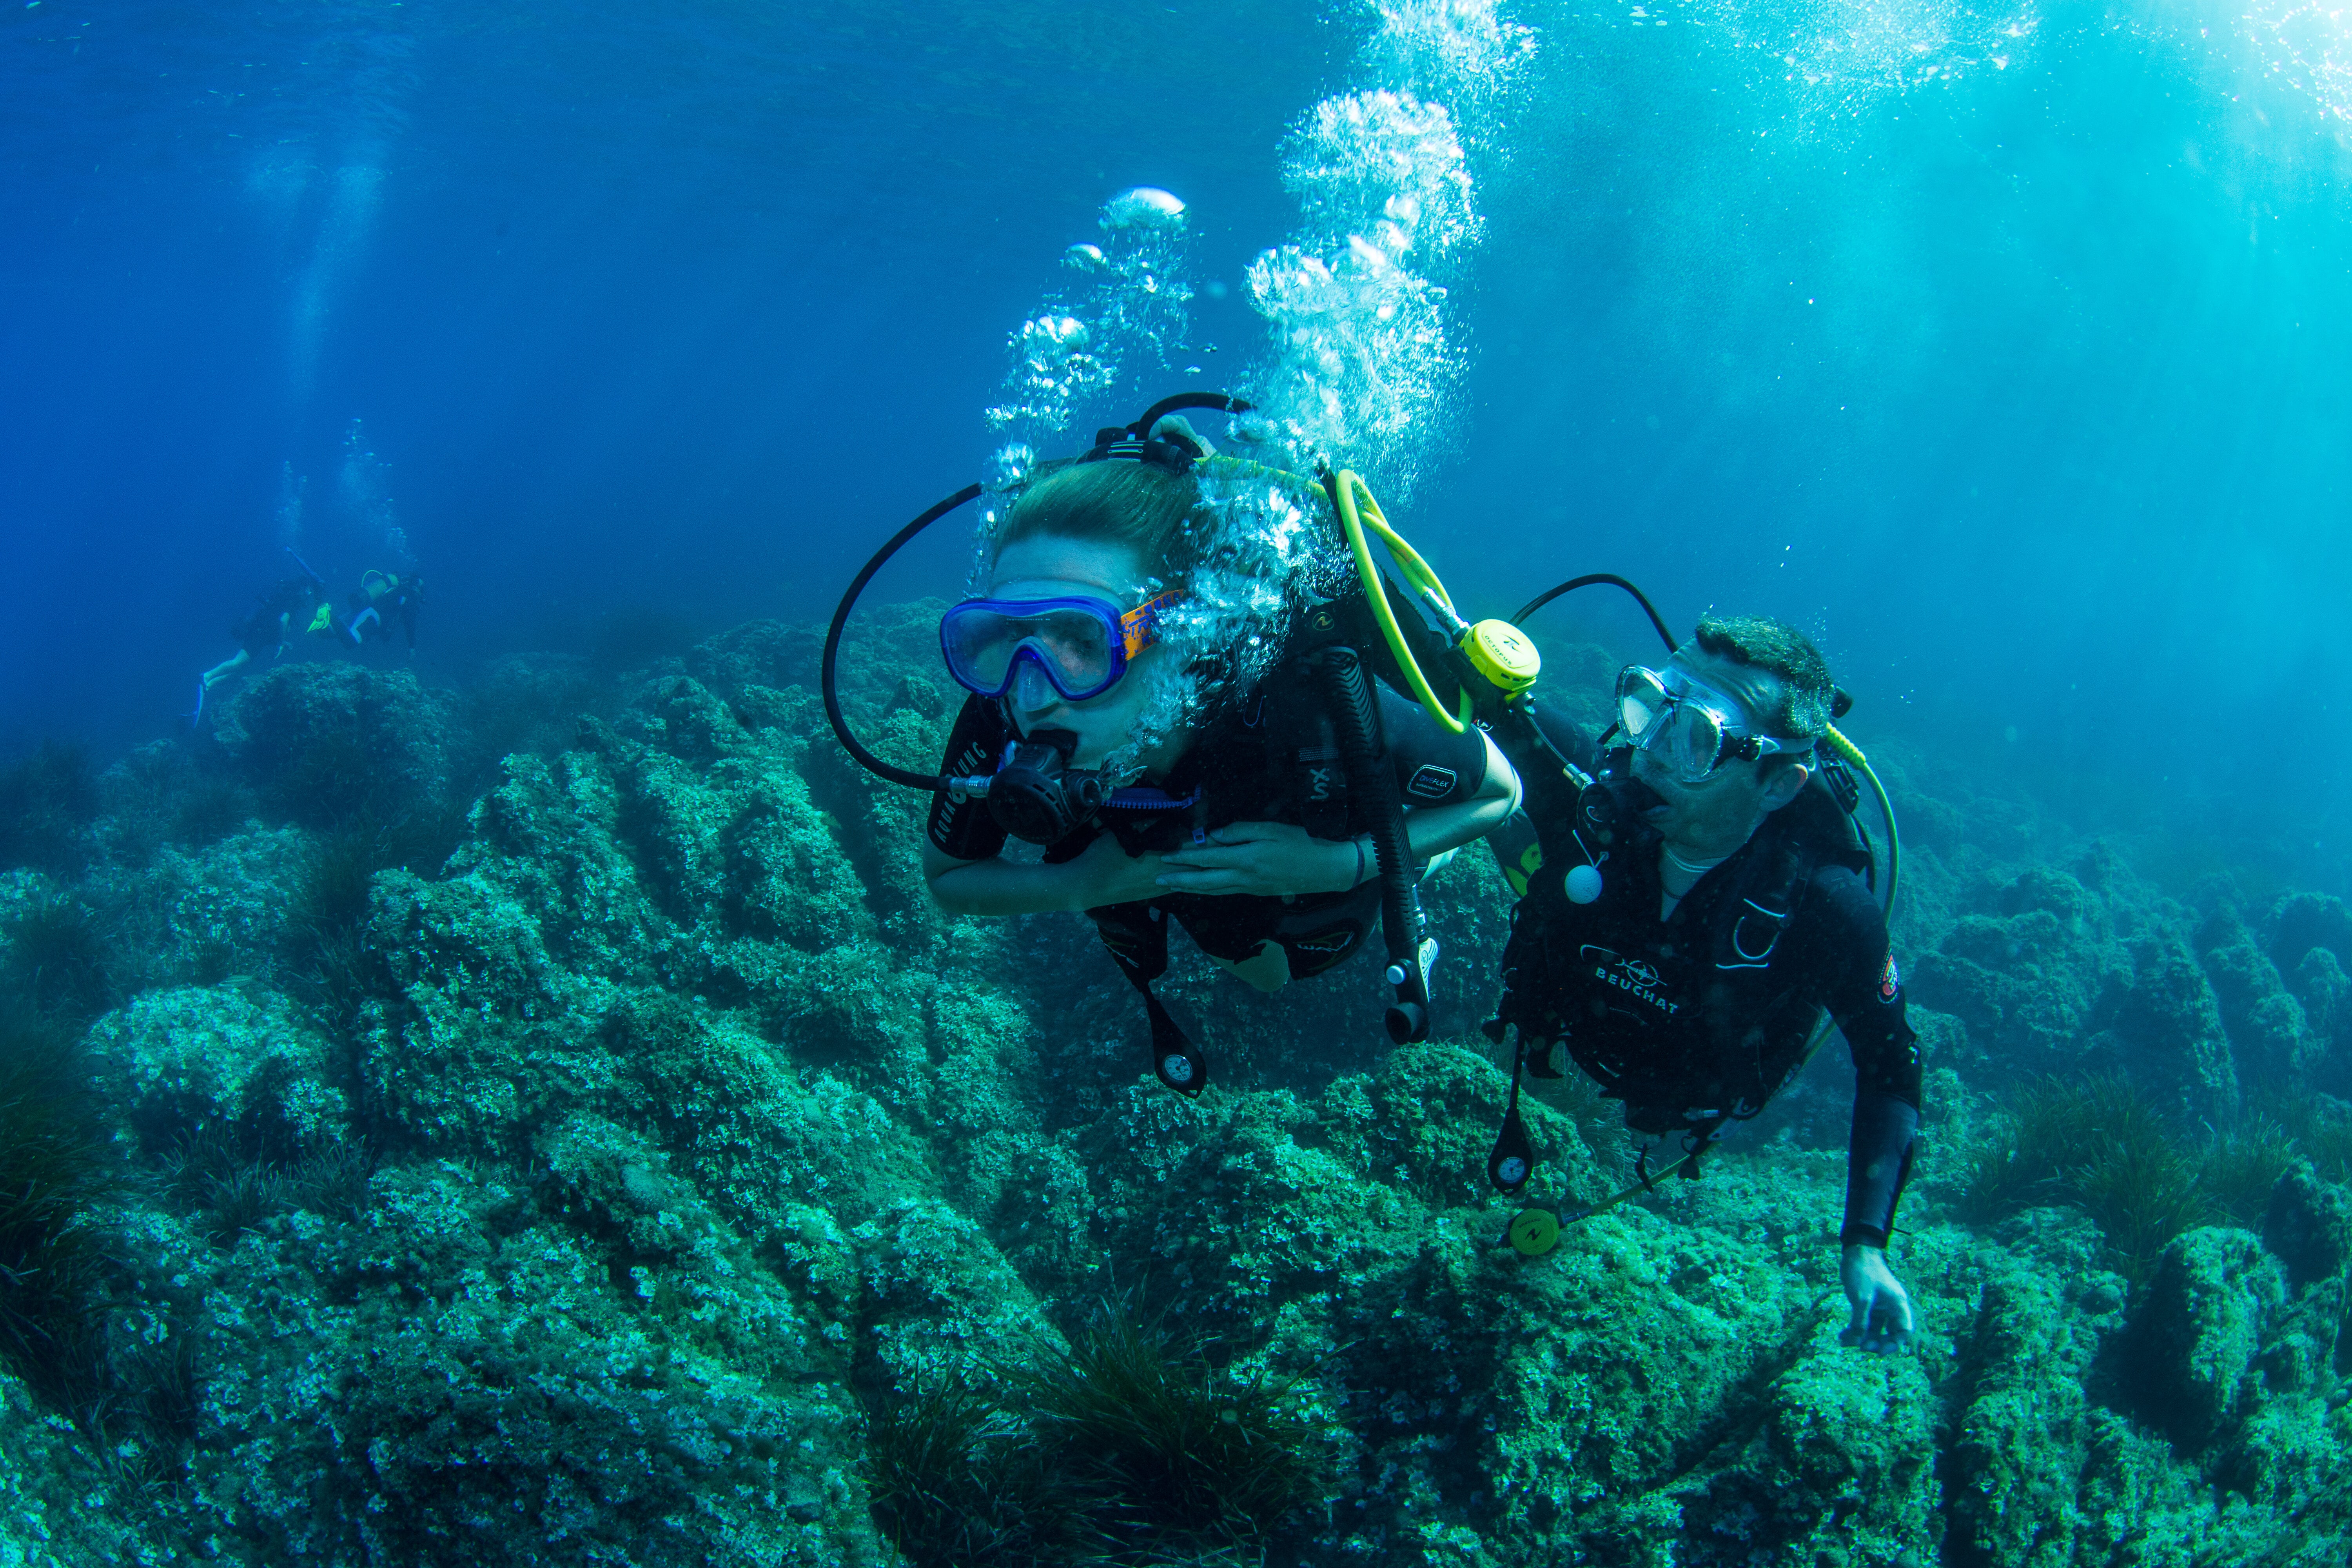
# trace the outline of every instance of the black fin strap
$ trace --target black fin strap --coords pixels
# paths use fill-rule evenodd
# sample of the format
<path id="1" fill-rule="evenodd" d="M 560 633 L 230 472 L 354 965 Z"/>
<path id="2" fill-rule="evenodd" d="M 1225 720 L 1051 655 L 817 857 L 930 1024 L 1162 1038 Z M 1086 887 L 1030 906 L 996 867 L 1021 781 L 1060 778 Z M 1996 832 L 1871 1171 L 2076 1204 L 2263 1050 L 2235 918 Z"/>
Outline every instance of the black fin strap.
<path id="1" fill-rule="evenodd" d="M 1165 913 L 1141 901 L 1089 910 L 1099 934 L 1122 973 L 1143 999 L 1149 1018 L 1154 1074 L 1169 1089 L 1189 1095 L 1204 1090 L 1209 1081 L 1209 1064 L 1205 1053 L 1190 1040 L 1151 991 L 1151 983 L 1165 973 L 1167 966 L 1167 936 Z"/>
<path id="2" fill-rule="evenodd" d="M 1209 1084 L 1209 1062 L 1204 1053 L 1187 1037 L 1143 980 L 1134 981 L 1143 997 L 1150 1020 L 1154 1074 L 1171 1090 L 1189 1095 L 1202 1092 Z"/>
<path id="3" fill-rule="evenodd" d="M 1504 1195 L 1516 1195 L 1525 1189 L 1533 1169 L 1534 1154 L 1518 1107 L 1522 1071 L 1526 1061 L 1526 1038 L 1524 1031 L 1515 1031 L 1516 1044 L 1507 1110 L 1491 1152 L 1487 1168 L 1490 1183 Z"/>
<path id="4" fill-rule="evenodd" d="M 1702 1173 L 1701 1158 L 1719 1138 L 1723 1128 L 1732 1117 L 1719 1115 L 1693 1125 L 1682 1139 L 1683 1157 L 1675 1163 L 1685 1180 L 1698 1180 Z"/>

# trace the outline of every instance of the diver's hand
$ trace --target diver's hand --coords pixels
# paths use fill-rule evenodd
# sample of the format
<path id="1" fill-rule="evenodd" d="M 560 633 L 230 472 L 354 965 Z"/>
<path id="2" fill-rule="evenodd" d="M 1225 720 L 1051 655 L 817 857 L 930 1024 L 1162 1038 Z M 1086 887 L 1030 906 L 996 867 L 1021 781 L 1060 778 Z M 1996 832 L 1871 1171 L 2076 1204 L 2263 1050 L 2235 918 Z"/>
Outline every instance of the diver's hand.
<path id="1" fill-rule="evenodd" d="M 1129 856 L 1115 835 L 1104 831 L 1066 868 L 1076 889 L 1071 907 L 1081 910 L 1124 902 L 1149 900 L 1164 889 L 1159 884 L 1162 858 L 1156 854 Z"/>
<path id="2" fill-rule="evenodd" d="M 1906 1290 L 1888 1268 L 1883 1249 L 1857 1244 L 1843 1247 L 1841 1266 L 1842 1284 L 1853 1309 L 1850 1325 L 1840 1334 L 1840 1343 L 1878 1352 L 1909 1351 L 1914 1336 L 1914 1314 Z"/>
<path id="3" fill-rule="evenodd" d="M 1314 839 L 1299 826 L 1276 823 L 1239 822 L 1213 832 L 1205 843 L 1186 844 L 1162 857 L 1158 884 L 1160 890 L 1207 894 L 1293 895 L 1348 890 L 1355 886 L 1360 854 L 1353 841 Z"/>

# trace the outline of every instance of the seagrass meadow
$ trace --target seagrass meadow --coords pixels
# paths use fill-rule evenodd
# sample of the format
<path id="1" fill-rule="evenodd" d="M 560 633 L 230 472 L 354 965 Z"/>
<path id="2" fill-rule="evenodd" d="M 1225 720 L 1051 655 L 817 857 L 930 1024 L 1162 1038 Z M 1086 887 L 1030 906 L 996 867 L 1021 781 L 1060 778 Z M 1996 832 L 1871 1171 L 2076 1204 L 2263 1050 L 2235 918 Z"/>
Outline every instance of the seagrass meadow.
<path id="1" fill-rule="evenodd" d="M 1165 993 L 1217 1058 L 1220 1087 L 1184 1103 L 1151 1082 L 1140 1009 L 1079 919 L 948 920 L 920 886 L 919 798 L 874 785 L 835 749 L 818 710 L 814 631 L 760 621 L 618 676 L 554 656 L 505 659 L 461 691 L 347 665 L 292 664 L 254 679 L 220 714 L 216 742 L 155 742 L 101 772 L 53 749 L 11 772 L 0 948 L 0 1564 L 942 1563 L 2309 1565 L 2342 1562 L 2352 1538 L 2352 910 L 2331 896 L 2168 875 L 2131 837 L 2084 838 L 2027 799 L 1972 791 L 1897 747 L 1885 768 L 1910 831 L 1898 948 L 1929 1056 L 1928 1150 L 1893 1253 L 1927 1325 L 1911 1357 L 1843 1350 L 1833 1232 L 1844 1180 L 1845 1067 L 1836 1047 L 1701 1176 L 1569 1229 L 1549 1256 L 1521 1258 L 1482 1176 L 1507 1082 L 1479 1032 L 1509 909 L 1492 864 L 1465 854 L 1433 883 L 1441 1039 L 1391 1049 L 1368 970 L 1260 998 L 1187 954 Z M 853 716 L 906 766 L 939 754 L 951 704 L 925 665 L 933 605 L 872 616 L 844 674 Z M 1550 1084 L 1533 1117 L 1544 1198 L 1568 1207 L 1622 1183 L 1627 1146 L 1603 1101 Z M 1575 709 L 1601 655 L 1555 647 L 1559 700 Z"/>

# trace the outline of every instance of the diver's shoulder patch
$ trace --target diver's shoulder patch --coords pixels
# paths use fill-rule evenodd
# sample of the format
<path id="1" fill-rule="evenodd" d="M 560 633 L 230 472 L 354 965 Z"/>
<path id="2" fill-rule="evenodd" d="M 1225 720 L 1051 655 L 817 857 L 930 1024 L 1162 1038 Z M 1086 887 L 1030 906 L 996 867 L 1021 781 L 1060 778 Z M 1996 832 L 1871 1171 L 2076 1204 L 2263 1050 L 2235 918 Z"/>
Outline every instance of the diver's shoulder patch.
<path id="1" fill-rule="evenodd" d="M 1895 959 L 1890 951 L 1885 964 L 1879 988 L 1883 1000 L 1892 1001 L 1899 988 L 1900 977 Z"/>
<path id="2" fill-rule="evenodd" d="M 1428 800 L 1443 800 L 1451 795 L 1458 784 L 1459 775 L 1455 771 L 1434 763 L 1424 763 L 1416 770 L 1406 785 L 1406 795 Z"/>

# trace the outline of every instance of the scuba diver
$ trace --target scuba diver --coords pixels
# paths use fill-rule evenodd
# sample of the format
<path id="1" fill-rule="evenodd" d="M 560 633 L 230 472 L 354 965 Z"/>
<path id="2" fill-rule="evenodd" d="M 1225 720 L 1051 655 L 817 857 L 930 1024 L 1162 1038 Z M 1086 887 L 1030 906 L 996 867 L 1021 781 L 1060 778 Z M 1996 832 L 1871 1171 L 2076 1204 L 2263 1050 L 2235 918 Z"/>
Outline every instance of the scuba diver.
<path id="1" fill-rule="evenodd" d="M 1266 992 L 1351 956 L 1380 915 L 1370 834 L 1348 819 L 1344 771 L 1327 734 L 1276 689 L 1234 694 L 1220 715 L 1155 738 L 1135 760 L 1146 789 L 1113 792 L 1103 815 L 1053 839 L 1040 865 L 1001 860 L 1008 833 L 978 799 L 940 791 L 930 813 L 924 866 L 935 900 L 957 914 L 1087 910 L 1122 960 L 1173 917 L 1211 957 Z M 1067 767 L 1096 770 L 1139 729 L 1170 649 L 1159 645 L 1157 620 L 1181 601 L 1184 583 L 1192 541 L 1203 527 L 1196 485 L 1181 469 L 1118 452 L 1053 472 L 1021 496 L 998 533 L 985 595 L 951 607 L 941 625 L 949 673 L 970 693 L 948 744 L 948 772 L 971 772 L 1013 742 L 1069 736 Z M 1380 688 L 1380 717 L 1415 861 L 1423 865 L 1497 826 L 1517 805 L 1516 774 L 1482 734 L 1447 735 L 1412 703 Z M 1173 416 L 1161 420 L 1153 442 L 1207 455 Z"/>
<path id="2" fill-rule="evenodd" d="M 415 624 L 421 603 L 421 580 L 413 573 L 402 576 L 372 569 L 362 574 L 360 587 L 349 596 L 350 617 L 333 629 L 336 636 L 356 650 L 371 639 L 390 642 L 393 626 L 398 624 L 413 654 L 416 645 Z"/>
<path id="3" fill-rule="evenodd" d="M 325 584 L 298 556 L 293 556 L 305 575 L 282 579 L 261 593 L 248 614 L 230 628 L 230 637 L 239 645 L 236 654 L 201 674 L 195 709 L 188 717 L 192 723 L 201 721 L 209 690 L 257 658 L 275 659 L 283 656 L 293 637 L 303 631 L 317 629 L 331 603 Z"/>
<path id="4" fill-rule="evenodd" d="M 916 520 L 867 564 L 836 611 L 823 665 L 828 713 L 851 754 L 885 779 L 933 792 L 923 864 L 934 900 L 960 914 L 1085 911 L 1147 1007 L 1156 1073 L 1170 1089 L 1194 1094 L 1208 1086 L 1208 1058 L 1175 1024 L 1150 988 L 1167 967 L 1168 922 L 1175 921 L 1213 960 L 1263 990 L 1330 970 L 1364 948 L 1376 927 L 1388 946 L 1389 1032 L 1397 1040 L 1426 1038 L 1428 971 L 1437 945 L 1423 936 L 1414 884 L 1433 865 L 1504 821 L 1518 804 L 1516 773 L 1475 726 L 1444 727 L 1378 682 L 1379 667 L 1353 647 L 1378 636 L 1345 592 L 1327 598 L 1304 581 L 1276 584 L 1288 628 L 1263 677 L 1243 682 L 1202 634 L 1192 582 L 1223 526 L 1201 492 L 1202 476 L 1240 472 L 1290 487 L 1344 520 L 1356 516 L 1345 472 L 1317 482 L 1217 454 L 1175 412 L 1198 406 L 1239 413 L 1248 406 L 1216 393 L 1168 398 L 1076 459 L 1037 467 L 991 537 L 985 591 L 945 614 L 940 637 L 948 672 L 967 692 L 939 776 L 897 771 L 865 751 L 842 721 L 833 673 L 841 632 L 856 597 L 881 563 L 920 528 L 980 493 L 971 486 Z M 1043 858 L 1016 863 L 1001 854 L 1011 837 L 1043 847 Z M 1183 700 L 1195 679 L 1221 685 L 1206 712 Z"/>
<path id="5" fill-rule="evenodd" d="M 1751 1117 L 1801 1068 L 1833 1018 L 1852 1051 L 1856 1075 L 1842 1242 L 1842 1282 L 1853 1311 L 1843 1342 L 1881 1352 L 1907 1346 L 1915 1325 L 1910 1300 L 1885 1259 L 1897 1201 L 1912 1166 L 1920 1117 L 1922 1068 L 1882 910 L 1867 881 L 1874 863 L 1851 814 L 1859 792 L 1844 763 L 1862 759 L 1832 727 L 1846 704 L 1820 653 L 1800 631 L 1767 617 L 1708 616 L 1660 668 L 1627 666 L 1615 681 L 1615 748 L 1599 754 L 1544 716 L 1551 768 L 1507 743 L 1529 773 L 1530 811 L 1496 837 L 1496 852 L 1523 897 L 1515 910 L 1492 1038 L 1517 1030 L 1513 1109 L 1489 1172 L 1506 1192 L 1524 1183 L 1532 1156 L 1516 1122 L 1517 1068 L 1557 1079 L 1559 1045 L 1643 1136 L 1679 1139 L 1685 1176 L 1728 1123 Z M 1594 774 L 1581 790 L 1539 788 L 1566 771 Z M 1656 1175 L 1644 1148 L 1639 1167 L 1644 1189 Z"/>

